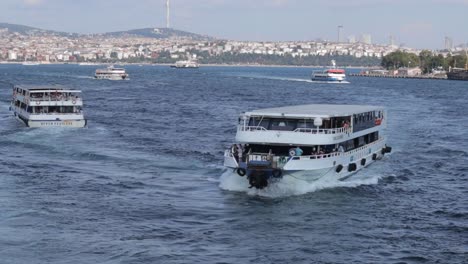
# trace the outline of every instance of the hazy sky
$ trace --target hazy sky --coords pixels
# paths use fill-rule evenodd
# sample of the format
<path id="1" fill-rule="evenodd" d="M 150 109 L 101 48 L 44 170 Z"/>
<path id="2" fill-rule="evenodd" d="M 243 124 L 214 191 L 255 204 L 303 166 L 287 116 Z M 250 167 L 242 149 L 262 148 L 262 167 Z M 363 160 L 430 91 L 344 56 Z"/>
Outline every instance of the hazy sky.
<path id="1" fill-rule="evenodd" d="M 337 40 L 337 25 L 343 25 L 343 34 L 345 38 L 353 34 L 358 40 L 362 34 L 371 34 L 373 43 L 387 43 L 390 35 L 395 36 L 396 43 L 404 43 L 408 46 L 420 48 L 444 48 L 444 36 L 452 37 L 454 45 L 468 41 L 468 0 L 252 0 L 171 0 L 171 27 L 221 38 L 236 40 L 313 40 L 319 38 L 333 40 Z M 0 22 L 5 22 L 32 26 L 47 29 L 81 33 L 98 33 L 148 27 L 165 27 L 165 0 L 0 0 Z"/>

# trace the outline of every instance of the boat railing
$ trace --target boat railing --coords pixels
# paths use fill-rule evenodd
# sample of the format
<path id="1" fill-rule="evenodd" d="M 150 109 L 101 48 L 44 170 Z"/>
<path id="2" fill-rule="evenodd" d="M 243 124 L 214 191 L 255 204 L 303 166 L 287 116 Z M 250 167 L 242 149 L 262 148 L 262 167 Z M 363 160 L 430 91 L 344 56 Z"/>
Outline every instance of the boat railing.
<path id="1" fill-rule="evenodd" d="M 301 160 L 316 159 L 320 159 L 331 158 L 339 156 L 346 156 L 350 155 L 355 154 L 367 148 L 378 144 L 382 142 L 384 140 L 383 138 L 378 140 L 360 147 L 346 152 L 342 152 L 338 151 L 329 153 L 320 154 L 308 155 L 296 156 L 292 156 L 293 161 L 294 160 Z"/>
<path id="2" fill-rule="evenodd" d="M 268 131 L 265 127 L 259 126 L 241 126 L 240 125 L 239 130 L 244 131 Z"/>
<path id="3" fill-rule="evenodd" d="M 338 128 L 325 129 L 317 128 L 297 128 L 291 131 L 278 130 L 277 131 L 288 132 L 300 133 L 317 134 L 333 134 L 348 133 L 352 133 L 352 130 L 353 131 L 351 127 L 342 127 Z M 264 127 L 260 126 L 239 126 L 239 131 L 246 131 L 250 132 L 255 131 L 276 131 L 276 130 L 268 130 Z"/>
<path id="4" fill-rule="evenodd" d="M 350 133 L 352 132 L 352 128 L 348 127 L 342 127 L 338 128 L 327 129 L 313 128 L 298 128 L 293 131 L 294 132 L 306 133 L 315 134 L 333 134 L 346 133 Z"/>
<path id="5" fill-rule="evenodd" d="M 81 97 L 73 95 L 69 96 L 62 95 L 58 95 L 56 96 L 53 95 L 49 96 L 27 96 L 26 99 L 28 99 L 30 101 L 70 101 L 74 102 L 82 100 Z"/>
<path id="6" fill-rule="evenodd" d="M 65 113 L 51 112 L 47 112 L 49 113 L 42 112 L 36 113 L 38 112 L 34 113 L 30 113 L 30 115 L 70 115 L 83 114 L 83 111 L 76 111 L 72 112 Z"/>

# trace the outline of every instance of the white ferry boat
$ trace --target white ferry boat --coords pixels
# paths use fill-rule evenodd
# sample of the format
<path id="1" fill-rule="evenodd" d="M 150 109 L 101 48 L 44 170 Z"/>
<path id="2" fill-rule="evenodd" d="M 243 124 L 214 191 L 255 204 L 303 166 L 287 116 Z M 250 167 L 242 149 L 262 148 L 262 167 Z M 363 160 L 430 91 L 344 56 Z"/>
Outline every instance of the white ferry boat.
<path id="1" fill-rule="evenodd" d="M 97 69 L 95 73 L 95 78 L 98 79 L 118 80 L 123 80 L 128 79 L 129 75 L 126 72 L 124 68 L 115 68 L 114 66 L 110 66 L 104 69 Z"/>
<path id="2" fill-rule="evenodd" d="M 335 82 L 346 82 L 346 77 L 345 70 L 343 69 L 338 69 L 336 68 L 336 64 L 334 60 L 332 60 L 332 68 L 326 69 L 319 71 L 315 71 L 312 73 L 311 80 L 314 81 Z"/>
<path id="3" fill-rule="evenodd" d="M 386 126 L 386 111 L 383 107 L 359 105 L 319 105 L 304 105 L 256 110 L 241 114 L 237 128 L 236 141 L 224 154 L 224 166 L 234 169 L 241 176 L 245 176 L 251 186 L 260 189 L 267 187 L 270 182 L 286 177 L 292 177 L 310 182 L 326 177 L 338 180 L 344 180 L 357 171 L 380 159 L 387 153 L 391 152 L 391 147 L 386 146 L 386 140 L 383 134 L 383 130 Z"/>
<path id="4" fill-rule="evenodd" d="M 186 61 L 178 61 L 173 65 L 170 66 L 173 68 L 199 68 L 199 64 L 197 62 L 188 60 Z"/>
<path id="5" fill-rule="evenodd" d="M 61 87 L 39 86 L 25 86 L 21 85 L 13 87 L 13 98 L 10 109 L 14 114 L 14 116 L 23 122 L 29 127 L 86 127 L 87 121 L 83 115 L 83 103 L 81 95 L 81 91 L 62 88 Z"/>

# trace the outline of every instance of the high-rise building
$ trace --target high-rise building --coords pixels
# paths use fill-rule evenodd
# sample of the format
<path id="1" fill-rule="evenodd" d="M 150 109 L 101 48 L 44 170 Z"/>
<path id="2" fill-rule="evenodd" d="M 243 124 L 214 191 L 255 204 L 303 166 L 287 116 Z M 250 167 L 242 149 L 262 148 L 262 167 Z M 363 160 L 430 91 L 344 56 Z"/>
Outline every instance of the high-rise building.
<path id="1" fill-rule="evenodd" d="M 362 34 L 361 38 L 361 42 L 367 44 L 372 44 L 371 35 L 369 34 Z"/>
<path id="2" fill-rule="evenodd" d="M 452 50 L 453 48 L 453 42 L 451 38 L 446 36 L 445 39 L 445 49 L 448 50 Z"/>
<path id="3" fill-rule="evenodd" d="M 389 38 L 389 46 L 395 46 L 395 37 L 392 35 L 390 35 Z"/>
<path id="4" fill-rule="evenodd" d="M 343 42 L 342 35 L 342 31 L 343 27 L 344 26 L 340 25 L 338 27 L 338 43 L 339 43 Z"/>

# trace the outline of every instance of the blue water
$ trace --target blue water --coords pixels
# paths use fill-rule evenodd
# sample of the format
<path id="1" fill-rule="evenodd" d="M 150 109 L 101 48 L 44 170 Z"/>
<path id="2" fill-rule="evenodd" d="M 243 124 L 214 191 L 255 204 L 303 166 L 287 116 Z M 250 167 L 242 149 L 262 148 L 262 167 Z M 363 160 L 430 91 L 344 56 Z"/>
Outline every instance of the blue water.
<path id="1" fill-rule="evenodd" d="M 203 67 L 197 70 L 177 70 L 162 66 L 128 66 L 130 81 L 99 81 L 91 78 L 96 66 L 55 65 L 25 66 L 0 64 L 0 263 L 468 263 L 468 157 L 467 116 L 468 82 L 424 80 L 349 78 L 350 84 L 309 83 L 311 68 Z M 222 167 L 223 151 L 234 139 L 238 114 L 245 110 L 308 103 L 355 104 L 385 105 L 389 111 L 387 134 L 394 153 L 343 182 L 324 182 L 309 184 L 298 181 L 286 181 L 260 191 L 248 189 L 242 179 Z M 11 92 L 8 83 L 37 84 L 59 84 L 82 90 L 85 102 L 85 114 L 89 121 L 88 129 L 29 129 L 13 118 L 8 109 Z"/>

